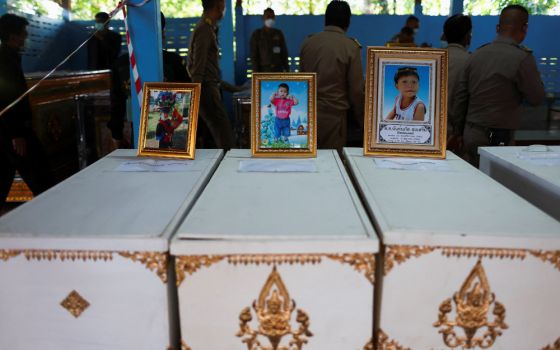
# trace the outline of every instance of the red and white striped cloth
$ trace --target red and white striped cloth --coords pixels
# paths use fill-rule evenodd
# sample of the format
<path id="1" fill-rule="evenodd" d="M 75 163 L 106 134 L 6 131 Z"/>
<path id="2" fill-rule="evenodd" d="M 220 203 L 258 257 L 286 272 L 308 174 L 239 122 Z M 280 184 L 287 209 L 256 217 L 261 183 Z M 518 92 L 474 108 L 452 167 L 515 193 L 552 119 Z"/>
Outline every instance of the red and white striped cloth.
<path id="1" fill-rule="evenodd" d="M 126 38 L 129 55 L 130 64 L 132 71 L 132 76 L 134 80 L 134 85 L 140 108 L 142 108 L 143 95 L 143 91 L 140 76 L 138 72 L 137 64 L 130 35 L 129 27 L 128 25 L 126 7 L 122 6 L 123 13 L 126 32 Z"/>

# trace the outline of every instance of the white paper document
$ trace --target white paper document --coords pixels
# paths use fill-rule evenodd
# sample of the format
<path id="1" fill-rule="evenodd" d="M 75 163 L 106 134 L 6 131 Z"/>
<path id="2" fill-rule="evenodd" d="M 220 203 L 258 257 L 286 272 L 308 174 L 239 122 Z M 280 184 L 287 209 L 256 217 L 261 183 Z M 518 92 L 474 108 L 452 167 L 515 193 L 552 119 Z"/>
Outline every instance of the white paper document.
<path id="1" fill-rule="evenodd" d="M 300 160 L 284 159 L 252 159 L 250 160 L 244 160 L 240 161 L 238 171 L 241 172 L 318 172 L 314 160 L 304 159 Z"/>
<path id="2" fill-rule="evenodd" d="M 137 160 L 124 162 L 119 165 L 115 170 L 119 172 L 184 172 L 188 171 L 192 164 L 192 161 L 188 160 L 166 160 L 146 159 L 141 160 Z"/>
<path id="3" fill-rule="evenodd" d="M 433 171 L 445 172 L 449 172 L 453 171 L 447 160 L 420 159 L 416 158 L 375 158 L 374 161 L 379 168 L 391 169 L 408 170 Z"/>
<path id="4" fill-rule="evenodd" d="M 560 153 L 552 151 L 549 147 L 541 145 L 533 145 L 524 149 L 517 154 L 517 157 L 534 165 L 545 166 L 560 166 Z"/>

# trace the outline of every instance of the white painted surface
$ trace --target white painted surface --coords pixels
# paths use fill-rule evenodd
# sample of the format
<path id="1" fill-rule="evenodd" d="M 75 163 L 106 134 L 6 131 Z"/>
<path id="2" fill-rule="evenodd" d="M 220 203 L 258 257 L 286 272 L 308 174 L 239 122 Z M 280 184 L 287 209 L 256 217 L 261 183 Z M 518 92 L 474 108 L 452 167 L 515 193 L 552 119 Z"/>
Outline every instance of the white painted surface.
<path id="1" fill-rule="evenodd" d="M 556 250 L 560 248 L 560 223 L 448 151 L 447 160 L 452 170 L 447 172 L 411 170 L 380 169 L 372 157 L 364 157 L 361 149 L 347 148 L 344 151 L 351 171 L 357 180 L 358 186 L 366 201 L 367 205 L 379 228 L 382 241 L 386 244 L 414 245 L 513 248 Z"/>
<path id="2" fill-rule="evenodd" d="M 348 349 L 362 350 L 372 336 L 373 324 L 373 285 L 360 273 L 355 271 L 351 266 L 323 258 L 320 264 L 293 265 L 285 264 L 276 267 L 298 309 L 305 311 L 309 317 L 310 325 L 309 329 L 313 334 L 307 345 L 303 345 L 303 350 Z M 179 288 L 179 298 L 182 338 L 193 350 L 242 349 L 248 348 L 236 334 L 239 330 L 239 316 L 244 307 L 251 307 L 253 320 L 250 324 L 254 330 L 258 329 L 257 317 L 252 306 L 253 302 L 259 298 L 259 294 L 272 270 L 272 266 L 264 265 L 234 266 L 224 261 L 198 271 L 184 281 Z M 295 331 L 299 326 L 296 320 L 297 311 L 294 310 L 290 324 Z M 258 337 L 263 346 L 271 346 L 266 337 Z M 286 346 L 291 337 L 287 334 L 280 345 Z"/>
<path id="3" fill-rule="evenodd" d="M 95 350 L 117 349 L 138 350 L 167 349 L 171 342 L 170 329 L 176 329 L 179 325 L 169 323 L 170 315 L 178 305 L 172 305 L 169 311 L 168 285 L 143 263 L 122 257 L 116 252 L 168 252 L 169 239 L 196 199 L 221 159 L 222 150 L 197 150 L 197 158 L 187 172 L 152 173 L 144 172 L 115 172 L 120 163 L 136 159 L 135 150 L 118 150 L 29 202 L 0 218 L 0 254 L 9 250 L 112 251 L 112 261 L 75 259 L 27 260 L 23 254 L 0 261 L 0 349 L 20 350 L 39 349 L 57 350 L 66 349 Z M 73 316 L 59 304 L 74 289 L 91 304 L 78 319 Z"/>
<path id="4" fill-rule="evenodd" d="M 268 256 L 282 254 L 369 253 L 377 253 L 379 244 L 372 226 L 349 179 L 336 151 L 319 150 L 315 161 L 318 173 L 238 173 L 239 162 L 250 158 L 250 150 L 233 150 L 227 154 L 212 179 L 171 242 L 171 253 L 176 256 L 250 254 Z M 373 284 L 350 264 L 332 260 L 322 254 L 321 262 L 314 264 L 277 264 L 278 270 L 297 308 L 309 313 L 310 330 L 314 335 L 302 349 L 307 350 L 342 349 L 363 349 L 373 335 Z M 239 316 L 244 307 L 250 307 L 261 291 L 272 269 L 272 265 L 260 264 L 242 264 L 234 265 L 225 259 L 210 266 L 203 266 L 185 279 L 178 288 L 182 339 L 194 350 L 243 349 L 247 348 L 235 334 L 239 329 Z M 292 328 L 297 329 L 295 310 L 291 322 Z M 257 329 L 256 316 L 253 311 L 252 329 Z M 262 346 L 270 346 L 267 339 L 260 337 Z M 280 345 L 286 346 L 290 336 L 286 336 Z"/>
<path id="5" fill-rule="evenodd" d="M 226 155 L 204 192 L 178 230 L 175 243 L 172 248 L 172 254 L 195 254 L 203 252 L 210 254 L 225 252 L 263 253 L 262 247 L 271 246 L 266 241 L 273 241 L 283 245 L 292 252 L 300 251 L 307 253 L 317 251 L 312 246 L 318 244 L 330 250 L 334 248 L 338 251 L 367 251 L 376 252 L 378 243 L 372 226 L 366 214 L 339 158 L 335 151 L 320 150 L 315 160 L 318 173 L 250 173 L 238 171 L 239 162 L 250 157 L 250 150 L 233 150 Z"/>
<path id="6" fill-rule="evenodd" d="M 66 249 L 167 251 L 169 238 L 173 232 L 174 227 L 192 205 L 221 157 L 222 150 L 197 150 L 197 156 L 188 172 L 173 172 L 169 173 L 151 172 L 119 172 L 115 170 L 121 163 L 136 159 L 136 150 L 118 150 L 78 173 L 27 203 L 19 207 L 0 218 L 0 249 Z"/>
<path id="7" fill-rule="evenodd" d="M 479 149 L 480 157 L 480 170 L 530 202 L 542 210 L 560 221 L 560 162 L 556 161 L 556 165 L 539 165 L 529 159 L 523 159 L 518 156 L 528 147 L 483 147 Z M 550 151 L 560 155 L 560 146 L 548 146 Z"/>
<path id="8" fill-rule="evenodd" d="M 154 272 L 150 271 L 140 263 L 136 263 L 114 254 L 112 261 L 36 261 L 27 261 L 23 255 L 4 261 L 0 261 L 0 349 L 19 350 L 39 349 L 44 350 L 78 349 L 83 350 L 102 350 L 113 349 L 142 350 L 165 349 L 170 345 L 168 313 L 167 287 Z M 73 289 L 91 304 L 77 319 L 66 310 L 60 304 Z"/>
<path id="9" fill-rule="evenodd" d="M 392 339 L 397 341 L 400 345 L 413 350 L 432 349 L 436 350 L 451 349 L 444 344 L 442 336 L 433 325 L 438 319 L 438 313 L 441 303 L 459 291 L 462 285 L 477 262 L 477 258 L 452 258 L 444 257 L 439 250 L 429 254 L 408 260 L 394 268 L 383 280 L 383 292 L 380 327 Z M 496 300 L 504 305 L 506 312 L 505 322 L 508 326 L 490 349 L 495 350 L 539 350 L 553 344 L 560 336 L 560 271 L 550 264 L 529 255 L 524 259 L 482 259 L 482 263 L 488 278 L 490 289 L 495 295 Z M 492 304 L 487 315 L 489 323 L 494 320 Z M 456 308 L 453 302 L 453 312 L 449 314 L 449 319 L 455 321 Z M 457 335 L 464 336 L 464 330 L 456 326 Z M 487 328 L 480 328 L 475 336 L 479 337 Z"/>
<path id="10" fill-rule="evenodd" d="M 506 312 L 505 322 L 508 326 L 489 349 L 500 350 L 542 349 L 554 343 L 560 335 L 560 298 L 560 268 L 533 256 L 529 250 L 559 251 L 560 247 L 560 223 L 449 152 L 446 159 L 453 171 L 449 172 L 379 169 L 371 157 L 363 157 L 361 149 L 344 149 L 348 164 L 385 244 L 393 246 L 427 246 L 435 249 L 430 253 L 408 257 L 404 254 L 396 257 L 390 255 L 385 246 L 384 263 L 390 259 L 396 264 L 383 278 L 376 292 L 380 297 L 380 305 L 376 305 L 379 316 L 379 328 L 402 347 L 417 350 L 431 349 L 435 350 L 452 349 L 444 344 L 442 335 L 434 325 L 438 319 L 439 305 L 459 291 L 480 258 L 466 253 L 458 258 L 445 256 L 440 247 L 478 248 L 515 248 L 527 252 L 524 259 L 481 257 L 481 261 L 487 275 L 490 289 L 497 301 L 504 305 Z M 489 322 L 494 320 L 492 304 L 486 315 Z M 456 307 L 453 302 L 453 310 L 449 315 L 450 321 L 455 321 Z M 460 336 L 465 336 L 463 328 L 456 327 L 455 332 Z M 476 337 L 481 337 L 487 328 L 477 329 Z"/>

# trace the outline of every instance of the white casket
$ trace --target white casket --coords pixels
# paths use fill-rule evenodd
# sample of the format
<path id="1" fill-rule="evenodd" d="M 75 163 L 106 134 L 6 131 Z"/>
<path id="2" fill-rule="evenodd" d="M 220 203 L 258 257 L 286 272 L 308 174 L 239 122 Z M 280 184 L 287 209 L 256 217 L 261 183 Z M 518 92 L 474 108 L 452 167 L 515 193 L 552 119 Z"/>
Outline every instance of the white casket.
<path id="1" fill-rule="evenodd" d="M 344 150 L 345 157 L 375 224 L 383 245 L 383 262 L 376 292 L 381 305 L 376 305 L 379 321 L 376 328 L 379 349 L 411 349 L 415 350 L 468 349 L 526 350 L 559 349 L 560 342 L 560 223 L 527 202 L 451 153 L 447 152 L 447 159 L 423 165 L 424 170 L 399 170 L 382 167 L 385 161 L 363 156 L 362 149 L 349 148 Z M 417 164 L 408 164 L 418 169 Z"/>
<path id="2" fill-rule="evenodd" d="M 548 152 L 530 151 L 528 147 L 479 147 L 480 161 L 479 169 L 553 217 L 560 221 L 560 146 L 548 146 Z"/>
<path id="3" fill-rule="evenodd" d="M 171 255 L 176 259 L 176 266 L 181 330 L 184 349 L 201 350 L 266 350 L 281 350 L 372 349 L 375 252 L 379 249 L 375 233 L 336 151 L 320 150 L 316 159 L 293 160 L 287 159 L 267 159 L 251 160 L 249 150 L 231 150 L 225 157 L 205 190 L 179 229 L 171 244 Z M 296 163 L 316 165 L 316 172 L 239 172 L 240 162 L 269 162 L 273 167 Z"/>
<path id="4" fill-rule="evenodd" d="M 0 218 L 0 349 L 20 350 L 39 349 L 64 350 L 68 349 L 85 350 L 130 349 L 164 350 L 177 341 L 170 332 L 178 324 L 169 324 L 176 306 L 168 300 L 169 261 L 168 256 L 169 239 L 204 187 L 222 157 L 222 150 L 198 150 L 196 160 L 190 162 L 185 172 L 118 172 L 114 170 L 123 162 L 148 159 L 135 157 L 136 150 L 118 150 L 54 187 L 50 190 Z"/>

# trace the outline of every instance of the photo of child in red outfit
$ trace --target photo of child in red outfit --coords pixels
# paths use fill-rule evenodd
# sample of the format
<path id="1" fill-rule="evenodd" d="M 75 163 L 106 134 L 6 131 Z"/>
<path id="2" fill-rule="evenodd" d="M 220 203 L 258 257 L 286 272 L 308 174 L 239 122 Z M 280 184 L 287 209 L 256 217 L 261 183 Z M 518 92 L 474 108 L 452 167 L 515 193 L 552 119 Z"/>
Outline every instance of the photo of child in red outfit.
<path id="1" fill-rule="evenodd" d="M 308 93 L 309 85 L 307 81 L 283 81 L 271 80 L 261 82 L 261 120 L 260 147 L 272 149 L 302 149 L 307 148 L 308 142 L 307 132 L 308 116 Z"/>

